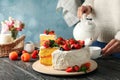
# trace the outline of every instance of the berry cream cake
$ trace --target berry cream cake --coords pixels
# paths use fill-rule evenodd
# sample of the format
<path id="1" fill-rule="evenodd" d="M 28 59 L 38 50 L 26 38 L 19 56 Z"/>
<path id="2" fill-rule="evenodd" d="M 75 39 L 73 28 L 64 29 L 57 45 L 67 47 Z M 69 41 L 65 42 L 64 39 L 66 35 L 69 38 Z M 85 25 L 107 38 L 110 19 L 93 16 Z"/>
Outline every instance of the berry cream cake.
<path id="1" fill-rule="evenodd" d="M 63 37 L 58 37 L 57 39 L 53 40 L 45 40 L 43 43 L 42 47 L 40 47 L 40 51 L 39 55 L 40 59 L 40 63 L 44 65 L 51 66 L 54 68 L 52 69 L 59 70 L 66 70 L 66 72 L 72 72 L 85 71 L 89 69 L 90 65 L 89 61 L 90 59 L 90 55 L 87 48 L 85 47 L 84 46 L 85 42 L 81 40 L 77 40 L 70 38 L 72 39 L 66 39 L 68 40 L 61 38 Z"/>
<path id="2" fill-rule="evenodd" d="M 59 70 L 64 70 L 68 68 L 68 67 L 72 67 L 76 65 L 80 65 L 79 66 L 83 64 L 88 62 L 90 59 L 90 55 L 88 49 L 88 48 L 83 47 L 84 45 L 84 41 L 79 41 L 81 40 L 77 41 L 73 39 L 66 40 L 66 43 L 61 47 L 59 47 L 61 48 L 57 50 L 52 53 L 52 64 L 54 65 L 52 65 L 54 69 Z"/>

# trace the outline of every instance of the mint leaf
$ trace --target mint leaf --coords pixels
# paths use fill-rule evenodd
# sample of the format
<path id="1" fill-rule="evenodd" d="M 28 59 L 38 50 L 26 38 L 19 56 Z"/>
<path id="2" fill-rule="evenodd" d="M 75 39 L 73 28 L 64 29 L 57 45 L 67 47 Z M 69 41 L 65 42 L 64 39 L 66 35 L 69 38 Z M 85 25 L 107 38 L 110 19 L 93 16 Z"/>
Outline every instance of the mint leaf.
<path id="1" fill-rule="evenodd" d="M 82 71 L 86 73 L 87 73 L 86 70 L 87 72 L 87 67 L 83 66 L 80 68 L 80 71 Z"/>

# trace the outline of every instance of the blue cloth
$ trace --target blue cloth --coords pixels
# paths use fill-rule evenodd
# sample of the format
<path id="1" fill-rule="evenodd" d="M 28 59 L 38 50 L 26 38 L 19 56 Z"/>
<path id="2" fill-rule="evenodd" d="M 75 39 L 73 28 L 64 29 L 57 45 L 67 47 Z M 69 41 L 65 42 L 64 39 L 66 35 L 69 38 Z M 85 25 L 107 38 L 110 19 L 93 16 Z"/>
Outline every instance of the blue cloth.
<path id="1" fill-rule="evenodd" d="M 94 41 L 91 46 L 97 46 L 103 48 L 108 44 L 106 43 L 101 42 L 97 41 Z M 120 58 L 120 53 L 116 53 L 114 54 L 111 55 L 118 58 Z"/>

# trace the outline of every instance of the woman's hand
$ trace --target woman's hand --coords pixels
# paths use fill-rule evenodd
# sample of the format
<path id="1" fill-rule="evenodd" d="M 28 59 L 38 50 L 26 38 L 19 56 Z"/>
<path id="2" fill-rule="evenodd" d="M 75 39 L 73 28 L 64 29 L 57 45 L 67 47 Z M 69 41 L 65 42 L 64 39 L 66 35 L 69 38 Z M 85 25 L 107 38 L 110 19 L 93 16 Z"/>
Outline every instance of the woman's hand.
<path id="1" fill-rule="evenodd" d="M 78 8 L 77 14 L 78 18 L 81 18 L 84 13 L 87 15 L 89 15 L 92 11 L 92 10 L 91 6 L 82 6 Z"/>
<path id="2" fill-rule="evenodd" d="M 105 56 L 106 55 L 110 55 L 111 54 L 120 52 L 120 40 L 114 39 L 112 39 L 102 50 L 103 55 Z"/>

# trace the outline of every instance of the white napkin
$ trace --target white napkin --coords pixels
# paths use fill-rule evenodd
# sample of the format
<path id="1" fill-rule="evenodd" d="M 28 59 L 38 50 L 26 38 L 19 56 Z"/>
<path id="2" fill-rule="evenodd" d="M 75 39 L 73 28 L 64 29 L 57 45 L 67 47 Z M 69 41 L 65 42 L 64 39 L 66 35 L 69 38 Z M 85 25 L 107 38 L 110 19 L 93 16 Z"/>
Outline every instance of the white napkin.
<path id="1" fill-rule="evenodd" d="M 63 11 L 63 15 L 64 19 L 68 25 L 70 27 L 76 24 L 79 20 L 77 17 L 77 12 L 79 5 L 80 7 L 82 3 L 81 0 L 59 0 L 57 6 L 56 10 L 57 8 L 57 10 L 62 9 Z"/>

